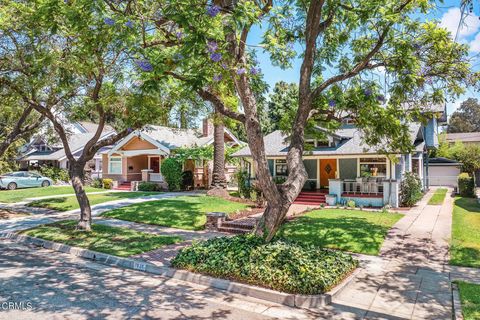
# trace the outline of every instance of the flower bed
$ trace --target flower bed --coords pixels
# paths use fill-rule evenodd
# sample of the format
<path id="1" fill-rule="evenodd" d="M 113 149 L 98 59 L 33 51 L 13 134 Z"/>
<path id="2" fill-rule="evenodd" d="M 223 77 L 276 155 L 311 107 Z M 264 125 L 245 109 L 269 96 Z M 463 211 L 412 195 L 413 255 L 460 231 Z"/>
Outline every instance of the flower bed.
<path id="1" fill-rule="evenodd" d="M 276 240 L 265 244 L 262 239 L 251 235 L 241 235 L 233 237 L 222 237 L 196 243 L 183 249 L 179 253 L 171 262 L 174 267 L 204 274 L 216 277 L 229 279 L 260 286 L 288 293 L 301 294 L 321 294 L 331 289 L 349 275 L 358 266 L 358 261 L 346 253 L 282 240 Z"/>

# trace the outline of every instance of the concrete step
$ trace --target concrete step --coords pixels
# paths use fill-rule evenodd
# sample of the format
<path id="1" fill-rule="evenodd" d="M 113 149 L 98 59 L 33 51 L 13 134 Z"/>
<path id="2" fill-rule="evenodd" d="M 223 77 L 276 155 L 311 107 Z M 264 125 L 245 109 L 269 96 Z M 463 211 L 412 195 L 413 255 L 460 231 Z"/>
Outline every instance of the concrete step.
<path id="1" fill-rule="evenodd" d="M 222 227 L 226 228 L 230 228 L 246 230 L 248 231 L 253 230 L 254 226 L 255 225 L 249 224 L 245 224 L 230 222 L 224 222 L 223 224 L 222 222 Z"/>
<path id="2" fill-rule="evenodd" d="M 315 206 L 319 206 L 323 204 L 327 204 L 326 203 L 325 201 L 321 202 L 315 201 L 298 201 L 296 200 L 292 203 L 297 204 L 308 205 Z"/>
<path id="3" fill-rule="evenodd" d="M 223 226 L 218 229 L 221 232 L 223 232 L 237 234 L 245 234 L 250 232 L 252 230 L 247 230 L 238 228 L 224 227 Z"/>

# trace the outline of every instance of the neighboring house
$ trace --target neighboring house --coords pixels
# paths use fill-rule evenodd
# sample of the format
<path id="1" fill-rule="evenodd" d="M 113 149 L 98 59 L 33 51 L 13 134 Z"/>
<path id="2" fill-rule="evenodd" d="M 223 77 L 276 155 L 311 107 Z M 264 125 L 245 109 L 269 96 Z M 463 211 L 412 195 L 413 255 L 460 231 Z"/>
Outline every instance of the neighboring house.
<path id="1" fill-rule="evenodd" d="M 33 137 L 29 143 L 23 146 L 20 150 L 21 154 L 17 159 L 22 170 L 26 170 L 31 167 L 44 166 L 50 166 L 65 169 L 69 169 L 69 162 L 66 155 L 61 141 L 57 141 L 53 143 L 49 143 L 44 134 L 40 134 Z M 69 146 L 75 158 L 77 158 L 82 154 L 84 146 L 94 135 L 98 127 L 96 124 L 88 122 L 77 122 L 67 125 L 69 133 L 68 138 Z M 101 177 L 102 173 L 102 163 L 101 152 L 110 148 L 102 148 L 87 165 L 86 170 L 90 171 L 93 177 Z M 116 133 L 111 127 L 106 126 L 99 140 L 104 139 Z"/>
<path id="2" fill-rule="evenodd" d="M 353 199 L 357 205 L 380 207 L 389 204 L 398 208 L 399 202 L 400 183 L 405 172 L 415 172 L 422 181 L 424 188 L 428 188 L 428 167 L 423 164 L 427 149 L 438 147 L 437 131 L 439 122 L 445 122 L 445 106 L 436 106 L 429 111 L 433 114 L 426 126 L 416 122 L 410 124 L 410 139 L 415 151 L 408 154 L 394 154 L 396 161 L 390 161 L 386 155 L 379 152 L 380 148 L 366 145 L 363 141 L 363 133 L 346 119 L 341 127 L 332 134 L 320 127 L 315 128 L 325 133 L 328 138 L 323 141 L 306 138 L 306 145 L 310 146 L 304 154 L 304 164 L 309 177 L 303 189 L 323 194 L 315 199 L 315 194 L 302 192 L 297 199 L 297 203 L 324 203 L 326 193 L 336 195 L 336 202 L 345 203 L 348 199 Z M 284 134 L 280 131 L 274 131 L 264 138 L 267 157 L 270 171 L 275 180 L 282 181 L 287 175 L 286 157 L 289 145 Z M 233 156 L 243 158 L 243 162 L 252 179 L 255 179 L 255 169 L 249 148 L 245 147 L 237 152 Z"/>
<path id="3" fill-rule="evenodd" d="M 141 130 L 134 131 L 115 145 L 111 150 L 103 153 L 103 177 L 113 179 L 118 184 L 128 185 L 132 182 L 149 181 L 163 184 L 164 180 L 161 171 L 162 161 L 173 153 L 175 149 L 189 147 L 201 147 L 213 144 L 213 124 L 204 119 L 201 130 L 191 129 L 181 129 L 150 125 Z M 194 178 L 194 187 L 199 188 L 208 187 L 211 181 L 212 161 L 200 160 L 187 160 L 184 164 L 184 171 L 192 171 Z M 233 147 L 242 143 L 225 127 L 225 144 Z M 235 166 L 225 165 L 227 180 L 235 173 Z"/>
<path id="4" fill-rule="evenodd" d="M 480 146 L 480 132 L 470 132 L 468 133 L 447 133 L 446 136 L 446 141 L 451 144 L 453 144 L 458 141 L 461 142 L 466 145 L 469 144 L 479 144 Z"/>
<path id="5" fill-rule="evenodd" d="M 441 157 L 428 159 L 429 173 L 429 181 L 431 186 L 447 186 L 458 187 L 458 176 L 461 172 L 462 164 L 454 160 Z"/>
<path id="6" fill-rule="evenodd" d="M 465 145 L 474 145 L 472 144 L 480 145 L 480 132 L 470 132 L 468 133 L 447 133 L 446 137 L 446 141 L 451 144 L 455 144 L 457 142 L 461 142 Z M 480 188 L 480 170 L 477 170 L 475 173 L 476 186 Z"/>

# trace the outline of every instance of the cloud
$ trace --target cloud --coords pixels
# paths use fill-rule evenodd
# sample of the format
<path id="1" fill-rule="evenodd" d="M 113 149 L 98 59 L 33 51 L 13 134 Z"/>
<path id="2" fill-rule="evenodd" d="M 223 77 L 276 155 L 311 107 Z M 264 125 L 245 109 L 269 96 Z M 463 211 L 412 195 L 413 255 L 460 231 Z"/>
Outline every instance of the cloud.
<path id="1" fill-rule="evenodd" d="M 470 42 L 470 50 L 473 52 L 480 52 L 480 33 L 478 33 L 474 39 Z"/>
<path id="2" fill-rule="evenodd" d="M 461 15 L 461 12 L 459 8 L 451 8 L 443 15 L 439 25 L 451 32 L 453 38 L 455 37 L 458 28 Z M 480 29 L 480 22 L 479 17 L 472 13 L 470 13 L 465 17 L 464 21 L 460 26 L 459 34 L 459 38 L 464 38 L 474 34 Z"/>

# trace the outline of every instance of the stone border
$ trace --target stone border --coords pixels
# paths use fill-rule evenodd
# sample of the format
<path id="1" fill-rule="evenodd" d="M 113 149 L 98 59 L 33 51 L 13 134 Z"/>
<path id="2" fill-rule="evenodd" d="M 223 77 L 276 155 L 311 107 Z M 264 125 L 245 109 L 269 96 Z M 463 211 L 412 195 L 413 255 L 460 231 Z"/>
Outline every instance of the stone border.
<path id="1" fill-rule="evenodd" d="M 460 296 L 459 293 L 458 285 L 456 283 L 452 283 L 452 296 L 453 304 L 452 302 L 453 312 L 453 319 L 456 320 L 463 320 L 464 318 L 462 313 Z"/>
<path id="2" fill-rule="evenodd" d="M 339 284 L 327 293 L 316 295 L 311 295 L 291 294 L 260 287 L 208 276 L 183 270 L 166 267 L 160 267 L 150 263 L 138 260 L 128 258 L 124 258 L 54 242 L 12 232 L 0 232 L 0 238 L 6 238 L 14 241 L 18 243 L 30 244 L 94 261 L 105 265 L 136 270 L 197 284 L 205 286 L 251 297 L 288 306 L 308 309 L 311 308 L 316 308 L 330 304 L 333 297 L 346 287 L 349 282 L 361 271 L 361 268 L 357 268 L 346 278 Z"/>

